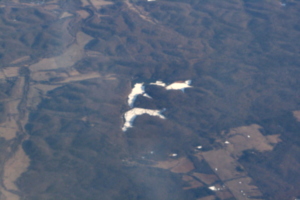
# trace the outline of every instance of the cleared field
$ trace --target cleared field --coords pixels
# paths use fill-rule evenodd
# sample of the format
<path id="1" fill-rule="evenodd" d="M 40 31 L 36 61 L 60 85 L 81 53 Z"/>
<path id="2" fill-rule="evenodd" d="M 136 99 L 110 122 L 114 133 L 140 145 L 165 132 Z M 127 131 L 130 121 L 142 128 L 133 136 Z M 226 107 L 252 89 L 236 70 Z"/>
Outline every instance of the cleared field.
<path id="1" fill-rule="evenodd" d="M 265 151 L 269 151 L 273 150 L 275 144 L 279 142 L 280 142 L 279 135 L 271 135 L 264 137 L 259 130 L 263 128 L 258 125 L 254 124 L 251 125 L 231 129 L 228 135 L 228 141 L 231 143 L 227 145 L 227 150 L 237 156 L 240 156 L 244 150 L 253 149 L 255 149 L 262 152 Z"/>
<path id="2" fill-rule="evenodd" d="M 249 199 L 249 197 L 257 199 L 264 199 L 262 198 L 262 194 L 259 190 L 255 185 L 251 185 L 253 184 L 253 180 L 249 177 L 244 177 L 230 181 L 224 183 L 230 190 L 233 194 L 236 199 Z"/>
<path id="3" fill-rule="evenodd" d="M 219 178 L 214 174 L 208 174 L 198 173 L 196 172 L 192 174 L 193 176 L 194 177 L 195 177 L 203 182 L 208 185 L 210 185 L 219 180 Z"/>
<path id="4" fill-rule="evenodd" d="M 76 12 L 82 17 L 80 18 L 86 19 L 90 14 L 87 12 L 83 10 L 80 10 Z"/>
<path id="5" fill-rule="evenodd" d="M 3 181 L 6 188 L 6 189 L 10 190 L 14 190 L 17 191 L 18 189 L 18 187 L 14 183 L 19 176 L 25 171 L 29 165 L 30 160 L 24 151 L 22 147 L 20 147 L 17 151 L 14 156 L 9 159 L 5 164 L 4 169 L 4 181 Z"/>
<path id="6" fill-rule="evenodd" d="M 61 19 L 72 16 L 74 15 L 68 12 L 64 12 L 60 17 Z"/>
<path id="7" fill-rule="evenodd" d="M 239 165 L 236 160 L 231 157 L 230 153 L 222 149 L 218 150 L 210 151 L 203 153 L 203 155 L 204 159 L 208 162 L 211 167 L 223 182 L 230 179 L 234 179 L 246 175 L 246 173 L 241 172 L 237 172 L 236 169 Z"/>
<path id="8" fill-rule="evenodd" d="M 207 196 L 202 198 L 196 199 L 199 200 L 215 200 L 215 196 L 211 195 L 212 196 Z"/>
<path id="9" fill-rule="evenodd" d="M 91 4 L 87 1 L 89 0 L 81 0 L 83 8 L 84 7 L 86 6 Z"/>
<path id="10" fill-rule="evenodd" d="M 10 64 L 14 65 L 17 64 L 30 60 L 30 57 L 28 56 L 24 56 L 22 57 L 17 59 L 11 62 Z"/>
<path id="11" fill-rule="evenodd" d="M 104 6 L 113 4 L 114 3 L 103 0 L 91 0 L 91 2 L 96 9 L 99 9 Z"/>
<path id="12" fill-rule="evenodd" d="M 300 122 L 300 111 L 293 111 L 293 114 L 297 121 Z"/>
<path id="13" fill-rule="evenodd" d="M 77 42 L 70 46 L 62 55 L 52 58 L 45 58 L 40 61 L 37 63 L 30 66 L 30 70 L 34 72 L 44 70 L 52 70 L 69 67 L 73 65 L 78 61 L 85 55 L 84 52 L 84 46 L 93 38 L 87 35 L 82 32 L 78 32 L 76 37 L 77 41 Z"/>
<path id="14" fill-rule="evenodd" d="M 188 182 L 188 183 L 190 186 L 185 187 L 182 189 L 187 190 L 197 188 L 205 186 L 202 184 L 202 183 L 196 180 L 192 177 L 190 176 L 184 175 L 182 179 L 184 181 Z"/>
<path id="15" fill-rule="evenodd" d="M 0 127 L 0 137 L 4 137 L 6 140 L 10 140 L 16 137 L 16 132 L 18 131 L 18 127 L 16 121 L 13 119 L 7 119 L 7 121 L 6 122 L 1 124 Z"/>
<path id="16" fill-rule="evenodd" d="M 177 173 L 186 173 L 194 169 L 194 165 L 193 164 L 189 159 L 182 157 L 183 158 L 175 159 L 169 159 L 171 160 L 157 162 L 153 167 L 156 167 L 164 169 L 170 169 L 172 172 Z"/>
<path id="17" fill-rule="evenodd" d="M 4 68 L 3 70 L 4 76 L 9 78 L 10 77 L 15 77 L 19 75 L 19 67 L 10 67 L 8 68 Z"/>
<path id="18" fill-rule="evenodd" d="M 66 83 L 85 80 L 96 78 L 100 78 L 101 76 L 100 74 L 96 73 L 92 73 L 90 74 L 84 74 L 75 76 L 69 77 L 64 80 L 58 83 Z"/>

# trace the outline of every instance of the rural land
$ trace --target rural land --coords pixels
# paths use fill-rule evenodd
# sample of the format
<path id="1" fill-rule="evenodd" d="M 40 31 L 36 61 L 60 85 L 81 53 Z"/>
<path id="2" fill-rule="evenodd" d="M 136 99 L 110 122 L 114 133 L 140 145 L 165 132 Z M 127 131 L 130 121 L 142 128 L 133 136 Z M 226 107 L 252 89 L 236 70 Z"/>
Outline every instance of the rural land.
<path id="1" fill-rule="evenodd" d="M 300 67 L 300 0 L 263 0 L 259 1 L 243 0 L 26 0 L 0 0 L 0 200 L 186 200 L 294 200 L 300 198 Z"/>

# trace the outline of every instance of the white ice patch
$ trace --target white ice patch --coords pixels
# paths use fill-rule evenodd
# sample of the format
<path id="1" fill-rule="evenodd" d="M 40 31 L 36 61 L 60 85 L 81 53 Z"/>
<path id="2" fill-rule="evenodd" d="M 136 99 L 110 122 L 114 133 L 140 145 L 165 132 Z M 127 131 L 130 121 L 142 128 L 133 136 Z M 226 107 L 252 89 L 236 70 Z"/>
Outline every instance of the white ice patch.
<path id="1" fill-rule="evenodd" d="M 201 147 L 200 145 L 195 148 L 199 150 L 202 149 L 202 145 Z"/>
<path id="2" fill-rule="evenodd" d="M 145 88 L 144 83 L 136 83 L 132 89 L 131 93 L 128 96 L 128 104 L 132 109 L 126 112 L 124 115 L 125 122 L 122 128 L 123 131 L 125 132 L 128 128 L 132 127 L 133 122 L 137 116 L 141 115 L 146 114 L 159 117 L 163 119 L 165 119 L 165 118 L 161 113 L 165 110 L 155 110 L 140 108 L 134 108 L 134 104 L 136 99 L 138 95 L 143 95 L 144 97 L 151 98 L 146 92 L 145 94 Z M 162 87 L 163 87 L 168 90 L 180 90 L 184 91 L 185 88 L 188 88 L 193 87 L 189 85 L 191 85 L 191 80 L 187 80 L 183 82 L 176 82 L 171 84 L 167 86 L 164 82 L 160 81 L 156 81 L 155 83 L 150 83 L 150 85 L 156 85 Z M 198 149 L 199 149 L 203 148 L 199 146 Z"/>
<path id="3" fill-rule="evenodd" d="M 138 95 L 142 95 L 146 97 L 151 98 L 148 94 L 145 93 L 145 88 L 143 83 L 136 83 L 133 88 L 131 92 L 128 96 L 128 105 L 132 108 L 134 105 L 134 103 Z"/>
<path id="4" fill-rule="evenodd" d="M 184 92 L 185 87 L 186 88 L 189 88 L 193 86 L 190 86 L 191 82 L 191 80 L 188 80 L 184 82 L 176 82 L 171 84 L 166 87 L 167 90 L 182 90 Z"/>
<path id="5" fill-rule="evenodd" d="M 217 191 L 218 189 L 214 186 L 210 186 L 209 189 L 213 191 Z"/>
<path id="6" fill-rule="evenodd" d="M 151 99 L 153 98 L 146 93 L 144 93 L 143 96 L 148 98 L 152 98 Z"/>
<path id="7" fill-rule="evenodd" d="M 177 157 L 179 155 L 176 153 L 172 153 L 168 156 L 173 157 Z"/>
<path id="8" fill-rule="evenodd" d="M 189 88 L 193 87 L 189 85 L 191 85 L 191 80 L 187 80 L 183 82 L 175 82 L 167 86 L 164 82 L 160 81 L 156 81 L 155 83 L 150 83 L 150 85 L 155 85 L 159 86 L 167 88 L 165 89 L 168 90 L 180 90 L 184 91 L 185 88 Z"/>
<path id="9" fill-rule="evenodd" d="M 164 87 L 167 85 L 163 82 L 161 81 L 157 81 L 154 83 L 150 83 L 150 85 L 156 85 L 159 86 Z"/>
<path id="10" fill-rule="evenodd" d="M 122 126 L 122 130 L 125 132 L 128 128 L 134 127 L 132 125 L 136 117 L 140 115 L 147 114 L 152 116 L 156 116 L 162 119 L 166 119 L 165 118 L 161 113 L 165 110 L 155 110 L 140 108 L 133 108 L 125 113 L 124 116 L 125 122 L 123 128 Z"/>

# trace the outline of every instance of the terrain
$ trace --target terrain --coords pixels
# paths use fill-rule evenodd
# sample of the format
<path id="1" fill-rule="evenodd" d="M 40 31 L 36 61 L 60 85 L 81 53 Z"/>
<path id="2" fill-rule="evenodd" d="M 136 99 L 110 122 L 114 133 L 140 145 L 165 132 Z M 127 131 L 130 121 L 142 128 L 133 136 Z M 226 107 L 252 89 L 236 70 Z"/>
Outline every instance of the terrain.
<path id="1" fill-rule="evenodd" d="M 0 6 L 0 152 L 0 200 L 7 200 L 83 200 L 127 200 L 226 200 L 241 199 L 292 200 L 300 198 L 300 135 L 300 86 L 300 25 L 300 0 L 277 1 L 217 0 L 111 0 L 0 0 Z M 124 116 L 133 106 L 147 110 L 164 110 L 163 118 L 142 114 L 134 119 L 132 127 L 123 132 Z M 191 87 L 182 90 L 169 90 L 155 83 L 170 85 L 175 82 L 191 80 Z M 128 106 L 128 97 L 137 83 L 146 83 L 142 92 L 152 97 L 141 95 L 134 96 L 134 104 Z"/>

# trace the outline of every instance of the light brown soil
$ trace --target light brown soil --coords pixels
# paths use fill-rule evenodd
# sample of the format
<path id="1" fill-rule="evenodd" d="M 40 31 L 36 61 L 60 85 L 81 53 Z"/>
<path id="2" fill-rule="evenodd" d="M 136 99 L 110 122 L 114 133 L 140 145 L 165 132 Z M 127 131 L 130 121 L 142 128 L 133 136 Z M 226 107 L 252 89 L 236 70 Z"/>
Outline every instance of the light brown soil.
<path id="1" fill-rule="evenodd" d="M 28 60 L 31 58 L 28 56 L 24 56 L 22 57 L 17 59 L 11 62 L 10 64 L 15 65 L 13 64 L 17 64 Z"/>
<path id="2" fill-rule="evenodd" d="M 203 153 L 204 158 L 209 164 L 214 171 L 220 178 L 221 180 L 225 181 L 230 179 L 234 179 L 243 176 L 247 175 L 246 174 L 241 172 L 237 172 L 236 169 L 239 165 L 235 159 L 231 157 L 230 153 L 222 149 L 218 150 L 210 151 Z"/>
<path id="3" fill-rule="evenodd" d="M 188 159 L 183 157 L 175 160 L 170 160 L 157 162 L 157 164 L 152 167 L 156 167 L 164 169 L 170 169 L 172 172 L 177 173 L 186 173 L 194 169 L 194 166 L 192 162 Z"/>
<path id="4" fill-rule="evenodd" d="M 196 199 L 199 200 L 215 200 L 215 196 L 207 196 L 202 198 Z"/>
<path id="5" fill-rule="evenodd" d="M 262 194 L 256 186 L 250 184 L 253 182 L 251 178 L 247 177 L 244 178 L 242 178 L 226 182 L 225 184 L 230 190 L 236 199 L 248 199 L 247 196 L 253 196 L 257 197 L 262 196 Z"/>
<path id="6" fill-rule="evenodd" d="M 111 2 L 102 0 L 91 0 L 91 2 L 96 9 L 100 9 L 102 7 L 106 5 L 110 5 L 114 3 Z"/>
<path id="7" fill-rule="evenodd" d="M 87 1 L 89 0 L 81 0 L 83 8 L 84 7 L 86 6 L 91 4 Z"/>
<path id="8" fill-rule="evenodd" d="M 11 68 L 7 68 L 3 69 L 3 74 L 4 72 L 5 77 L 15 77 L 19 75 L 19 68 L 17 67 L 9 67 Z"/>
<path id="9" fill-rule="evenodd" d="M 277 139 L 279 135 L 268 136 L 268 137 L 263 136 L 259 130 L 261 127 L 259 125 L 253 124 L 249 126 L 245 126 L 231 129 L 230 133 L 228 135 L 228 140 L 230 143 L 227 147 L 228 151 L 238 156 L 241 155 L 244 150 L 251 149 L 255 149 L 262 152 L 265 151 L 270 151 L 274 148 L 272 144 L 273 142 L 273 144 L 280 141 L 281 140 Z"/>
<path id="10" fill-rule="evenodd" d="M 300 122 L 300 111 L 299 110 L 297 111 L 293 111 L 293 114 L 296 119 L 296 120 Z"/>
<path id="11" fill-rule="evenodd" d="M 20 147 L 13 157 L 9 160 L 6 163 L 4 169 L 4 184 L 7 190 L 13 190 L 17 191 L 18 189 L 14 182 L 15 182 L 18 177 L 25 171 L 29 165 L 30 160 L 29 159 L 25 152 L 24 152 L 22 147 Z"/>
<path id="12" fill-rule="evenodd" d="M 189 181 L 188 182 L 190 186 L 182 188 L 185 190 L 193 189 L 196 188 L 203 187 L 203 184 L 200 182 L 194 179 Z"/>
<path id="13" fill-rule="evenodd" d="M 13 119 L 7 119 L 7 121 L 6 122 L 1 124 L 0 127 L 0 137 L 2 137 L 6 139 L 6 140 L 10 140 L 16 137 L 16 132 L 18 131 L 18 127 L 15 120 Z"/>
<path id="14" fill-rule="evenodd" d="M 171 169 L 172 172 L 177 173 L 186 173 L 192 171 L 194 168 L 195 170 L 195 168 L 192 162 L 187 158 L 183 158 L 178 165 Z"/>
<path id="15" fill-rule="evenodd" d="M 68 48 L 62 55 L 52 58 L 47 58 L 43 59 L 37 63 L 30 66 L 30 70 L 34 72 L 44 70 L 54 70 L 56 69 L 69 67 L 73 65 L 78 61 L 84 56 L 84 52 L 83 47 L 93 38 L 81 32 L 80 31 L 77 35 L 76 40 L 77 38 L 77 43 L 75 43 Z"/>
<path id="16" fill-rule="evenodd" d="M 89 15 L 89 13 L 83 10 L 80 10 L 76 12 L 82 17 L 80 18 L 86 19 Z"/>
<path id="17" fill-rule="evenodd" d="M 219 180 L 217 176 L 213 174 L 206 174 L 200 173 L 194 172 L 196 173 L 191 174 L 195 177 L 199 179 L 203 182 L 209 185 L 210 185 L 217 181 L 218 180 Z"/>
<path id="18" fill-rule="evenodd" d="M 63 18 L 69 17 L 74 15 L 68 12 L 64 12 L 61 16 L 60 18 L 62 19 Z"/>

